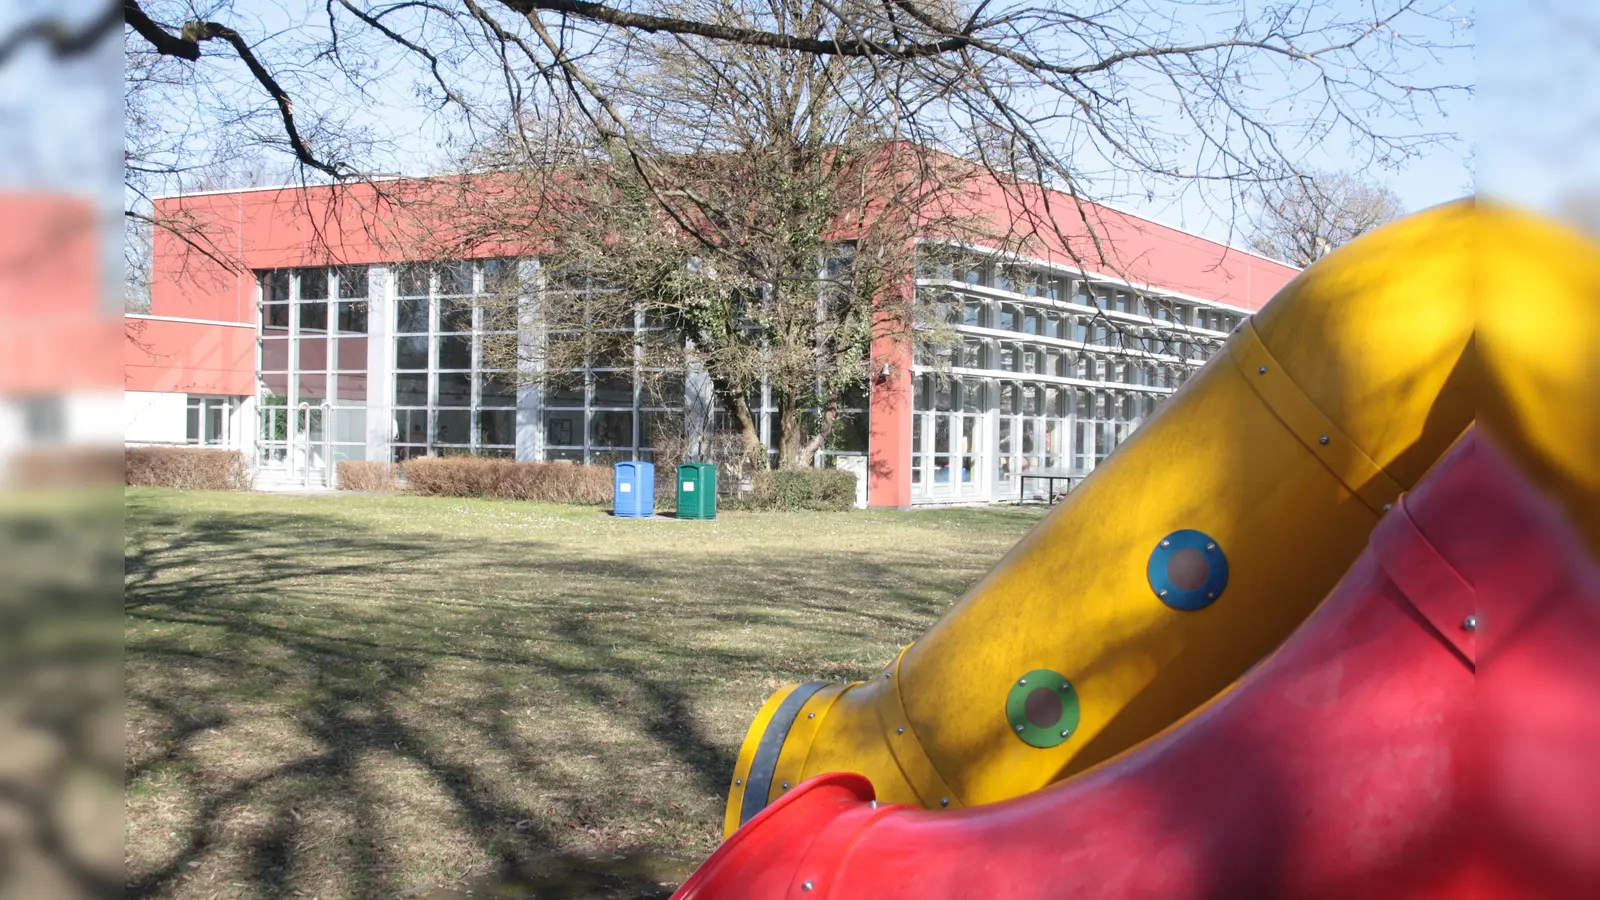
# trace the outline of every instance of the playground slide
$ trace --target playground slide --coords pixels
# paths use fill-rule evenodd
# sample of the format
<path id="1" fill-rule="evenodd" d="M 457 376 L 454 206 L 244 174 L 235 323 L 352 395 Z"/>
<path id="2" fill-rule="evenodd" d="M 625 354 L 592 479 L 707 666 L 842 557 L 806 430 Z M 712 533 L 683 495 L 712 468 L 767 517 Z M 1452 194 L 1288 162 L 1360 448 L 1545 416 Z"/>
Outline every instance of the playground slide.
<path id="1" fill-rule="evenodd" d="M 880 800 L 950 810 L 1022 796 L 1116 756 L 1210 700 L 1278 645 L 1301 623 L 1361 551 L 1375 524 L 1469 426 L 1474 416 L 1473 287 L 1469 264 L 1477 251 L 1474 204 L 1465 201 L 1424 212 L 1358 240 L 1302 274 L 1231 338 L 1226 348 L 1071 494 L 923 638 L 907 648 L 879 676 L 864 683 L 788 685 L 761 708 L 738 756 L 723 827 L 728 835 L 801 782 L 819 773 L 850 772 L 866 776 Z"/>
<path id="2" fill-rule="evenodd" d="M 828 774 L 799 785 L 739 830 L 675 895 L 678 900 L 739 897 L 886 900 L 970 897 L 1041 898 L 1531 898 L 1600 896 L 1600 722 L 1592 715 L 1600 700 L 1600 573 L 1569 521 L 1482 434 L 1471 432 L 1385 517 L 1338 587 L 1286 644 L 1220 697 L 1163 734 L 1092 772 L 1020 798 L 975 809 L 941 812 L 875 802 L 873 785 L 858 774 Z"/>

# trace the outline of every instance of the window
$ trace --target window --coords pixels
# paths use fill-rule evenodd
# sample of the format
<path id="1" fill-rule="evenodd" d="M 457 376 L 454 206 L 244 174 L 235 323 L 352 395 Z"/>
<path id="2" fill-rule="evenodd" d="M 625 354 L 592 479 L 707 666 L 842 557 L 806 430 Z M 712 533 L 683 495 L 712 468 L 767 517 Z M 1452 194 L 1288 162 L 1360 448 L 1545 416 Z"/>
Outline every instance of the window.
<path id="1" fill-rule="evenodd" d="M 1000 330 L 1005 330 L 1007 331 L 1016 330 L 1018 318 L 1016 308 L 1010 304 L 1000 304 L 998 316 L 995 327 Z"/>
<path id="2" fill-rule="evenodd" d="M 1043 276 L 1030 274 L 1026 279 L 1023 288 L 1024 295 L 1032 297 L 1042 297 L 1053 301 L 1059 298 L 1058 280 Z"/>
<path id="3" fill-rule="evenodd" d="M 983 305 L 981 301 L 967 300 L 963 308 L 963 324 L 976 327 L 984 325 Z"/>
<path id="4" fill-rule="evenodd" d="M 492 259 L 403 266 L 396 270 L 394 413 L 392 432 L 394 460 L 444 453 L 515 457 L 517 384 L 514 373 L 496 368 L 492 336 L 508 333 L 496 330 L 485 292 L 502 290 L 515 269 L 507 260 Z M 584 379 L 581 372 L 576 374 L 577 423 L 555 417 L 557 424 L 546 423 L 547 443 L 576 445 L 582 460 Z M 557 406 L 575 390 L 569 382 L 546 391 L 547 405 Z M 550 337 L 561 341 L 563 332 Z"/>
<path id="5" fill-rule="evenodd" d="M 263 465 L 270 467 L 291 463 L 307 472 L 330 472 L 337 461 L 364 459 L 366 442 L 367 347 L 369 276 L 367 267 L 350 265 L 260 272 L 261 292 L 257 439 Z M 194 443 L 226 442 L 237 402 L 222 398 L 190 398 L 186 435 Z"/>
<path id="6" fill-rule="evenodd" d="M 966 368 L 982 368 L 984 364 L 983 343 L 975 339 L 966 339 L 963 343 L 961 365 Z"/>
<path id="7" fill-rule="evenodd" d="M 919 252 L 917 259 L 917 277 L 924 279 L 950 281 L 955 280 L 954 266 L 948 258 L 940 254 L 938 250 Z"/>
<path id="8" fill-rule="evenodd" d="M 229 435 L 232 414 L 236 408 L 235 401 L 229 397 L 187 396 L 185 443 L 204 446 L 231 446 Z"/>

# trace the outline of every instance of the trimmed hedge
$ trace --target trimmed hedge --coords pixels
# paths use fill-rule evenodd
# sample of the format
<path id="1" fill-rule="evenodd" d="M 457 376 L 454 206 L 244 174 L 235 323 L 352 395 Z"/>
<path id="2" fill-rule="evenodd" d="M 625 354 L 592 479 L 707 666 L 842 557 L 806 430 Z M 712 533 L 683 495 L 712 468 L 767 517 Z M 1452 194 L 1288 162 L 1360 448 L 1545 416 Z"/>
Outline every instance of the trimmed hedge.
<path id="1" fill-rule="evenodd" d="M 185 447 L 147 447 L 143 448 L 127 448 L 124 455 L 125 484 L 131 486 L 146 486 L 198 490 L 249 490 L 252 486 L 252 476 L 243 456 L 239 451 Z"/>
<path id="2" fill-rule="evenodd" d="M 502 459 L 460 458 L 418 458 L 403 462 L 400 467 L 410 492 L 424 495 L 462 497 L 484 497 L 570 504 L 603 504 L 612 501 L 613 472 L 610 467 L 576 465 L 561 463 L 518 462 Z"/>
<path id="3" fill-rule="evenodd" d="M 797 469 L 756 472 L 751 479 L 751 491 L 743 497 L 741 505 L 748 509 L 846 511 L 854 509 L 857 490 L 857 478 L 853 473 L 836 469 Z"/>
<path id="4" fill-rule="evenodd" d="M 393 464 L 385 462 L 355 461 L 340 461 L 337 466 L 337 480 L 339 490 L 370 492 L 394 492 L 400 489 L 397 477 L 397 467 Z"/>

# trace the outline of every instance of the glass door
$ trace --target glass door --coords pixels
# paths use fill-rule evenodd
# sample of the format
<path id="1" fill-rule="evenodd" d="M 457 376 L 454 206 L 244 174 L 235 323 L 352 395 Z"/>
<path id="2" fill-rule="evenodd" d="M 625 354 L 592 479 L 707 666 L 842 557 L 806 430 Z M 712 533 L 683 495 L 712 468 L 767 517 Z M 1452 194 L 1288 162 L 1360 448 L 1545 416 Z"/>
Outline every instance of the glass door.
<path id="1" fill-rule="evenodd" d="M 981 450 L 984 446 L 983 421 L 982 416 L 972 413 L 951 414 L 952 460 L 955 471 L 954 492 L 959 499 L 967 500 L 982 499 L 983 487 L 979 474 L 982 470 Z"/>
<path id="2" fill-rule="evenodd" d="M 325 402 L 316 408 L 303 401 L 295 410 L 288 459 L 289 477 L 308 487 L 325 487 L 331 485 L 329 434 L 324 426 L 328 417 L 329 405 Z"/>

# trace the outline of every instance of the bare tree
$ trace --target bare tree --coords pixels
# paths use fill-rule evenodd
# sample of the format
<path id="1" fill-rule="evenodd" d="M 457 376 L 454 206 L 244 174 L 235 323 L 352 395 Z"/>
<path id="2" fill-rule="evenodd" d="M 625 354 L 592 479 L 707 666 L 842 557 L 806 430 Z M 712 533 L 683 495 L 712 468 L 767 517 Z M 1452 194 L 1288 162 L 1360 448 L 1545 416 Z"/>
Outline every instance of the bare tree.
<path id="1" fill-rule="evenodd" d="M 1308 266 L 1338 247 L 1363 234 L 1402 216 L 1404 212 L 1398 197 L 1387 188 L 1364 182 L 1347 173 L 1324 173 L 1287 178 L 1268 189 L 1263 197 L 1257 230 L 1250 243 L 1252 248 L 1264 254 L 1301 267 Z"/>
<path id="2" fill-rule="evenodd" d="M 649 0 L 624 7 L 578 0 L 441 0 L 420 4 L 330 0 L 297 16 L 290 29 L 266 26 L 230 0 L 125 0 L 130 57 L 155 77 L 129 82 L 156 128 L 141 145 L 142 184 L 193 179 L 192 145 L 266 148 L 292 161 L 303 184 L 380 186 L 371 176 L 405 142 L 363 111 L 394 99 L 394 81 L 411 75 L 413 105 L 463 152 L 466 165 L 501 178 L 494 202 L 474 197 L 422 258 L 443 258 L 450 245 L 515 243 L 547 255 L 534 237 L 561 220 L 562 251 L 593 278 L 618 286 L 633 306 L 683 307 L 713 294 L 756 324 L 721 323 L 721 344 L 701 319 L 683 318 L 674 335 L 696 352 L 750 448 L 753 421 L 739 410 L 753 377 L 779 385 L 784 463 L 794 464 L 829 433 L 836 401 L 867 378 L 872 337 L 908 332 L 909 309 L 887 315 L 857 293 L 883 290 L 909 270 L 909 232 L 889 237 L 896 215 L 855 216 L 876 234 L 848 235 L 852 206 L 882 147 L 920 147 L 903 169 L 871 185 L 904 205 L 899 221 L 928 226 L 928 199 L 949 187 L 929 159 L 970 161 L 1005 192 L 1016 219 L 991 245 L 1015 246 L 1046 235 L 1083 266 L 1126 276 L 1125 264 L 1101 237 L 1091 200 L 1200 190 L 1223 208 L 1240 206 L 1262 184 L 1304 171 L 1314 148 L 1339 141 L 1378 163 L 1397 163 L 1454 136 L 1427 131 L 1423 116 L 1451 93 L 1471 90 L 1433 77 L 1426 62 L 1465 43 L 1443 0 L 1388 0 L 1349 15 L 1318 0 L 1300 0 L 1267 8 L 1177 0 L 1083 4 L 1036 0 L 973 4 L 820 0 Z M 602 253 L 631 233 L 643 260 L 671 261 L 677 282 Z M 855 246 L 847 289 L 821 276 L 827 243 Z M 171 222 L 194 250 L 209 252 L 203 222 Z M 692 263 L 700 274 L 691 289 L 680 273 Z M 815 429 L 793 427 L 819 409 Z M 855 297 L 819 317 L 817 306 Z M 551 358 L 542 371 L 572 368 Z"/>
<path id="3" fill-rule="evenodd" d="M 583 367 L 643 366 L 648 390 L 670 382 L 679 393 L 686 366 L 706 373 L 730 428 L 742 437 L 746 461 L 764 469 L 768 462 L 751 400 L 764 386 L 776 407 L 780 465 L 808 466 L 839 424 L 848 396 L 865 396 L 874 339 L 912 334 L 909 283 L 918 233 L 985 235 L 992 247 L 1006 241 L 961 213 L 957 199 L 978 168 L 894 137 L 885 102 L 848 83 L 863 61 L 718 42 L 670 41 L 637 55 L 607 93 L 646 113 L 630 141 L 585 142 L 547 121 L 532 134 L 520 125 L 469 156 L 460 191 L 427 217 L 456 227 L 433 232 L 419 255 L 444 259 L 487 244 L 547 247 L 544 290 L 510 282 L 490 306 L 491 331 L 505 332 L 486 355 L 536 380 L 559 385 Z M 782 5 L 796 26 L 822 18 L 823 4 L 793 0 Z M 647 173 L 631 162 L 634 146 L 653 149 Z M 656 326 L 635 343 L 635 316 Z"/>
<path id="4" fill-rule="evenodd" d="M 616 74 L 664 43 L 696 48 L 733 44 L 770 59 L 810 56 L 851 61 L 848 89 L 883 104 L 899 135 L 979 161 L 1005 177 L 1047 182 L 1076 198 L 1111 200 L 1154 192 L 1203 191 L 1217 209 L 1237 208 L 1261 184 L 1307 170 L 1306 160 L 1321 147 L 1333 144 L 1377 165 L 1396 165 L 1454 136 L 1429 130 L 1424 119 L 1451 94 L 1471 90 L 1433 75 L 1434 60 L 1466 50 L 1468 23 L 1444 0 L 1383 0 L 1356 8 L 1308 0 L 1267 5 L 1189 0 L 1078 3 L 1032 0 L 960 4 L 894 0 L 884 3 L 830 0 L 798 18 L 784 4 L 726 0 L 645 0 L 622 7 L 590 0 L 440 0 L 423 4 L 330 0 L 287 29 L 252 28 L 246 13 L 224 0 L 199 9 L 179 0 L 124 0 L 131 46 L 182 63 L 188 102 L 169 106 L 192 129 L 241 131 L 290 155 L 313 179 L 359 180 L 383 160 L 393 138 L 355 110 L 409 70 L 415 82 L 415 104 L 473 141 L 493 130 L 507 105 L 522 125 L 569 101 L 597 144 L 616 139 L 647 190 L 662 190 L 661 154 L 676 151 L 640 139 L 652 108 L 617 90 Z M 1041 231 L 1082 220 L 1079 210 L 1053 208 L 1019 187 L 1016 198 Z M 1097 247 L 1101 266 L 1117 262 Z"/>

